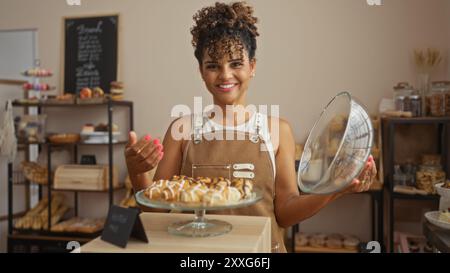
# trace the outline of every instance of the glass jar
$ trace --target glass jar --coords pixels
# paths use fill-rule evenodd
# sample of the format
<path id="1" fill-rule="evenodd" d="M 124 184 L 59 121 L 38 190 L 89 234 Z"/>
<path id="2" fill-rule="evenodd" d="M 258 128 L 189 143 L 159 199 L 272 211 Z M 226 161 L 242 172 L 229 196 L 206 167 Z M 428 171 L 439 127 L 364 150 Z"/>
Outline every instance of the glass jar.
<path id="1" fill-rule="evenodd" d="M 413 93 L 413 89 L 409 84 L 408 82 L 401 82 L 394 86 L 394 95 L 393 97 L 396 111 L 411 111 L 410 98 L 410 97 Z"/>
<path id="2" fill-rule="evenodd" d="M 433 82 L 430 94 L 430 112 L 431 116 L 440 117 L 445 116 L 446 112 L 446 95 L 449 91 L 449 87 L 448 82 Z"/>
<path id="3" fill-rule="evenodd" d="M 415 117 L 417 117 L 421 116 L 422 107 L 421 98 L 418 94 L 410 96 L 410 111 L 412 112 L 412 116 Z"/>
<path id="4" fill-rule="evenodd" d="M 422 164 L 425 165 L 441 165 L 441 158 L 440 154 L 423 154 L 422 157 Z"/>
<path id="5" fill-rule="evenodd" d="M 430 194 L 434 194 L 436 193 L 434 185 L 445 181 L 446 174 L 445 173 L 440 165 L 420 165 L 418 170 L 416 174 L 416 185 L 418 189 L 423 190 Z"/>

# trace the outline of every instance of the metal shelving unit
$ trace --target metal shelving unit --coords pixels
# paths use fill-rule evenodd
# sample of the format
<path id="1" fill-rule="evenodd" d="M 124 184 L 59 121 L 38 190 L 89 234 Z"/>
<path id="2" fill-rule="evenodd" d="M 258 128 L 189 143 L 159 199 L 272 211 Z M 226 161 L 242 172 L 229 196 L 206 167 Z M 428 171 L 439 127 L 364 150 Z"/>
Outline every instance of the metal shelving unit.
<path id="1" fill-rule="evenodd" d="M 108 123 L 108 127 L 109 143 L 90 144 L 81 142 L 72 144 L 54 144 L 46 142 L 39 142 L 19 143 L 19 146 L 28 147 L 31 145 L 37 145 L 40 147 L 47 146 L 47 152 L 48 184 L 47 186 L 48 208 L 48 229 L 31 233 L 18 230 L 13 228 L 13 191 L 15 186 L 29 185 L 30 181 L 25 181 L 21 183 L 14 182 L 13 163 L 8 163 L 8 251 L 12 252 L 15 244 L 26 244 L 35 245 L 44 250 L 64 246 L 63 243 L 67 241 L 74 240 L 84 243 L 88 239 L 78 236 L 74 237 L 66 236 L 61 236 L 61 233 L 51 232 L 51 209 L 52 191 L 61 191 L 52 188 L 51 163 L 52 148 L 60 146 L 68 146 L 73 148 L 73 163 L 78 162 L 78 147 L 83 145 L 96 146 L 107 146 L 108 152 L 109 180 L 109 185 L 108 190 L 102 191 L 63 190 L 74 193 L 74 208 L 76 217 L 78 214 L 78 192 L 103 192 L 108 193 L 109 206 L 114 205 L 113 195 L 115 191 L 123 189 L 125 187 L 113 187 L 113 147 L 116 145 L 125 145 L 128 141 L 121 141 L 113 143 L 112 133 L 113 113 L 115 107 L 124 107 L 128 108 L 129 124 L 129 131 L 134 129 L 133 103 L 129 101 L 114 101 L 109 99 L 103 103 L 85 104 L 59 104 L 37 103 L 13 103 L 13 107 L 24 107 L 26 110 L 29 107 L 37 107 L 39 115 L 47 107 L 70 108 L 82 108 L 84 112 L 87 107 L 105 107 Z M 43 186 L 39 184 L 39 200 L 41 200 L 43 195 Z M 46 248 L 46 242 L 52 243 Z"/>
<path id="2" fill-rule="evenodd" d="M 390 253 L 394 251 L 394 202 L 397 200 L 413 200 L 434 201 L 437 209 L 439 200 L 439 195 L 421 195 L 417 194 L 413 195 L 405 194 L 394 192 L 394 179 L 393 177 L 394 173 L 395 137 L 396 127 L 399 125 L 415 125 L 420 124 L 437 125 L 438 135 L 437 144 L 437 153 L 441 154 L 443 168 L 448 177 L 449 172 L 448 168 L 449 158 L 448 152 L 449 144 L 449 133 L 450 117 L 420 117 L 416 118 L 384 118 L 382 124 L 383 135 L 387 138 L 382 142 L 387 145 L 387 149 L 385 149 L 384 159 L 385 178 L 388 195 L 388 212 L 389 210 L 388 220 L 389 224 L 388 239 Z"/>

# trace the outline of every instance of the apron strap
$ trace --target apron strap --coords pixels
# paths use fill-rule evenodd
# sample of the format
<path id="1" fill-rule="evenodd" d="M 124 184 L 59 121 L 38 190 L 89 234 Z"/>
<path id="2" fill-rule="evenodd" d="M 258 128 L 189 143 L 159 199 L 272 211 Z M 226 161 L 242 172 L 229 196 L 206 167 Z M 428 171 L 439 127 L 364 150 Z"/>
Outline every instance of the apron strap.
<path id="1" fill-rule="evenodd" d="M 194 113 L 193 115 L 192 122 L 193 134 L 194 144 L 199 144 L 202 140 L 203 121 L 203 116 L 201 113 L 199 114 Z"/>
<path id="2" fill-rule="evenodd" d="M 256 133 L 250 136 L 250 140 L 254 143 L 257 143 L 259 141 L 261 128 L 261 123 L 262 117 L 260 113 L 258 112 L 256 112 L 255 115 L 256 121 L 255 119 L 254 128 Z"/>

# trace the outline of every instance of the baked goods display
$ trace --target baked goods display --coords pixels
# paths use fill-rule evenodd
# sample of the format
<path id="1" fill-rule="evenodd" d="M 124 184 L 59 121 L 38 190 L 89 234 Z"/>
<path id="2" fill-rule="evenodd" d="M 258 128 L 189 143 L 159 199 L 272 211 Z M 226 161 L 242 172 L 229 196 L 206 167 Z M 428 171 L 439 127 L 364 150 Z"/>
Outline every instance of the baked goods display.
<path id="1" fill-rule="evenodd" d="M 106 99 L 105 93 L 101 87 L 96 87 L 92 88 L 88 87 L 84 87 L 79 91 L 77 99 L 77 103 L 82 104 L 91 104 L 104 103 Z"/>
<path id="2" fill-rule="evenodd" d="M 135 198 L 133 193 L 134 193 L 133 187 L 132 186 L 131 181 L 128 175 L 127 176 L 125 180 L 126 194 L 126 195 L 122 201 L 120 202 L 120 206 L 127 208 L 132 207 L 137 207 L 136 199 Z"/>
<path id="3" fill-rule="evenodd" d="M 48 139 L 51 143 L 59 144 L 63 144 L 74 143 L 79 142 L 80 138 L 80 136 L 79 134 L 71 133 L 63 133 L 61 134 L 54 134 L 49 136 Z"/>
<path id="4" fill-rule="evenodd" d="M 315 233 L 309 234 L 301 232 L 302 233 L 297 233 L 295 238 L 296 252 L 331 252 L 335 251 L 340 252 L 354 252 L 358 251 L 359 244 L 361 243 L 359 239 L 356 236 L 336 233 L 331 234 L 321 233 Z"/>
<path id="5" fill-rule="evenodd" d="M 42 166 L 35 162 L 22 161 L 21 166 L 25 178 L 30 181 L 35 183 L 42 184 L 47 184 L 48 178 L 48 170 L 47 168 Z"/>
<path id="6" fill-rule="evenodd" d="M 43 91 L 47 91 L 54 90 L 55 88 L 46 83 L 30 83 L 28 82 L 23 84 L 23 90 Z"/>
<path id="7" fill-rule="evenodd" d="M 248 179 L 235 179 L 231 180 L 221 177 L 209 178 L 211 177 L 199 177 L 195 179 L 187 176 L 174 176 L 169 180 L 162 180 L 154 181 L 152 185 L 145 189 L 144 193 L 147 198 L 151 200 L 167 202 L 179 202 L 187 204 L 201 204 L 209 206 L 235 204 L 242 200 L 250 198 L 253 196 L 253 182 Z"/>
<path id="8" fill-rule="evenodd" d="M 450 180 L 448 180 L 445 182 L 444 183 L 442 186 L 442 188 L 449 189 L 450 189 Z"/>
<path id="9" fill-rule="evenodd" d="M 48 198 L 43 198 L 37 205 L 30 210 L 22 217 L 18 219 L 15 223 L 14 227 L 17 229 L 28 229 L 37 230 L 48 229 Z M 63 202 L 64 199 L 62 195 L 55 194 L 52 198 L 51 205 L 51 224 L 53 225 L 60 221 L 64 215 L 69 209 Z"/>
<path id="10" fill-rule="evenodd" d="M 53 226 L 52 225 L 51 231 L 56 232 L 81 233 L 94 233 L 99 231 L 103 229 L 104 223 L 104 219 L 93 219 L 85 218 L 75 217 L 59 223 Z"/>
<path id="11" fill-rule="evenodd" d="M 53 96 L 48 96 L 47 99 L 42 101 L 43 104 L 74 104 L 75 102 L 75 97 L 74 95 L 69 93 L 65 93 L 65 94 Z"/>
<path id="12" fill-rule="evenodd" d="M 29 77 L 49 77 L 53 75 L 53 74 L 50 70 L 41 68 L 32 68 L 23 72 L 22 75 Z"/>
<path id="13" fill-rule="evenodd" d="M 114 81 L 110 83 L 110 89 L 111 99 L 115 101 L 120 101 L 124 99 L 124 94 L 123 96 L 124 91 L 124 87 L 123 82 L 115 81 Z"/>
<path id="14" fill-rule="evenodd" d="M 440 211 L 439 216 L 439 218 L 438 219 L 443 222 L 449 223 L 450 225 L 450 208 L 449 208 L 446 210 Z"/>
<path id="15" fill-rule="evenodd" d="M 430 194 L 436 194 L 435 184 L 441 183 L 445 181 L 446 177 L 446 173 L 442 169 L 441 165 L 420 165 L 419 170 L 416 174 L 416 180 L 417 188 L 425 191 Z"/>
<path id="16" fill-rule="evenodd" d="M 108 133 L 109 128 L 108 124 L 102 123 L 95 125 L 91 123 L 86 123 L 82 128 L 80 133 L 82 138 L 83 142 L 88 143 L 108 143 L 109 139 L 109 131 Z M 120 135 L 119 129 L 118 125 L 117 125 L 113 123 L 112 126 L 112 132 L 113 136 L 112 141 L 114 143 L 118 142 L 118 135 Z"/>

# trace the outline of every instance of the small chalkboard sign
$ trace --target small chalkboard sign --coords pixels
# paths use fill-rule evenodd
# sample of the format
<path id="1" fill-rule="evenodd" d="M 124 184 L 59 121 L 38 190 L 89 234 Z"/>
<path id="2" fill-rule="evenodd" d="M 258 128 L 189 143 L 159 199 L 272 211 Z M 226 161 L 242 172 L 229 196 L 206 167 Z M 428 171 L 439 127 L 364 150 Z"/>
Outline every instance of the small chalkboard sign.
<path id="1" fill-rule="evenodd" d="M 64 18 L 64 51 L 63 55 L 64 65 L 64 93 L 78 94 L 81 89 L 86 87 L 90 88 L 101 87 L 106 93 L 110 93 L 110 83 L 117 80 L 118 46 L 118 34 L 119 16 L 117 15 L 110 15 L 90 17 Z"/>
<path id="2" fill-rule="evenodd" d="M 110 209 L 108 215 L 101 237 L 101 239 L 105 241 L 120 247 L 125 248 L 127 244 L 130 237 L 143 241 L 148 243 L 148 239 L 145 233 L 143 225 L 139 216 L 140 210 L 136 208 L 125 208 L 113 205 Z"/>

